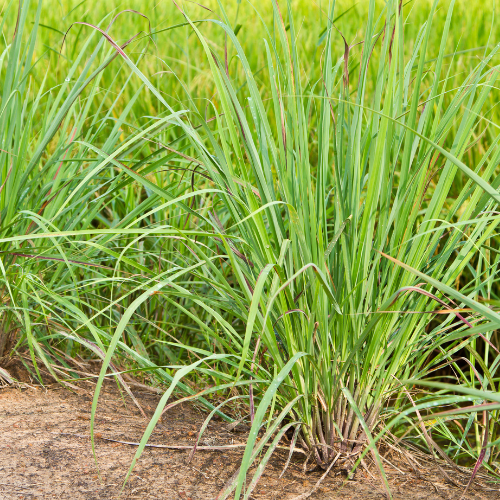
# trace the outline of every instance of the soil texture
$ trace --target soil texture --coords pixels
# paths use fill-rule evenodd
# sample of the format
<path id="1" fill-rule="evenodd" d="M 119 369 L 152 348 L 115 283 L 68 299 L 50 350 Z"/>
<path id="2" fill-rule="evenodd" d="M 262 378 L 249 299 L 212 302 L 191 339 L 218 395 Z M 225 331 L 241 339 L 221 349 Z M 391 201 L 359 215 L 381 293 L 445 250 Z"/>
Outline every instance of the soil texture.
<path id="1" fill-rule="evenodd" d="M 138 447 L 103 439 L 138 443 L 159 400 L 159 395 L 141 390 L 133 391 L 147 418 L 142 415 L 127 395 L 122 397 L 110 383 L 104 389 L 100 397 L 96 423 L 96 450 L 99 472 L 94 461 L 89 436 L 92 390 L 79 388 L 72 392 L 54 384 L 48 389 L 32 386 L 4 387 L 0 389 L 0 500 L 29 499 L 113 500 L 118 499 L 215 500 L 223 487 L 237 470 L 243 453 L 243 447 L 216 451 L 203 449 L 197 451 L 191 461 L 187 461 L 190 451 L 147 447 L 122 491 L 123 482 Z M 346 480 L 342 470 L 332 469 L 312 495 L 306 497 L 324 473 L 321 469 L 303 473 L 303 455 L 294 454 L 286 473 L 279 478 L 288 457 L 286 450 L 277 450 L 250 498 L 254 500 L 291 500 L 300 496 L 314 500 L 387 499 L 377 469 L 368 463 L 366 469 L 360 468 L 353 480 Z M 450 483 L 433 463 L 423 464 L 420 457 L 412 466 L 394 451 L 384 455 L 386 471 L 394 500 L 413 500 L 460 499 L 465 489 L 455 486 L 467 484 L 468 476 L 447 469 L 448 476 L 455 485 Z M 192 446 L 207 415 L 193 404 L 181 403 L 165 413 L 151 436 L 149 443 L 176 446 Z M 210 423 L 200 442 L 203 447 L 245 443 L 247 426 L 228 431 L 226 422 L 219 420 Z M 500 499 L 500 485 L 487 484 L 483 477 L 467 491 L 464 499 Z"/>

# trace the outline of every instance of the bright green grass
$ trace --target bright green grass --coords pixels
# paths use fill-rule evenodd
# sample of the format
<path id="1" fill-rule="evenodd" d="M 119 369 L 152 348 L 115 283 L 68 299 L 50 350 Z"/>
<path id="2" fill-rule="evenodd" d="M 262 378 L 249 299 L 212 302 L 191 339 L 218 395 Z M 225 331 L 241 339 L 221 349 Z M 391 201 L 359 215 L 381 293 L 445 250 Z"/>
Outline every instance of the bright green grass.
<path id="1" fill-rule="evenodd" d="M 57 54 L 61 47 L 62 35 L 75 20 L 98 24 L 105 18 L 127 9 L 135 9 L 148 17 L 153 33 L 185 21 L 171 1 L 157 2 L 146 0 L 140 2 L 122 1 L 99 2 L 90 0 L 73 2 L 49 0 L 43 3 L 40 29 L 34 57 L 42 56 L 38 75 L 44 75 L 48 64 L 51 69 L 46 85 L 50 88 L 59 84 L 65 79 L 68 68 L 67 58 L 72 61 L 90 32 L 89 28 L 76 26 L 69 33 L 63 53 L 64 59 L 60 59 Z M 202 50 L 189 27 L 161 32 L 153 36 L 156 46 L 150 45 L 140 67 L 164 93 L 172 98 L 183 98 L 183 93 L 176 78 L 167 72 L 171 65 L 194 97 L 206 98 L 213 89 L 213 82 Z M 487 45 L 491 29 L 493 0 L 462 0 L 457 3 L 446 48 L 447 55 L 456 51 L 471 51 L 455 57 L 452 77 L 463 78 L 485 51 L 478 49 Z M 317 45 L 326 22 L 328 2 L 318 2 L 295 1 L 293 6 L 296 19 L 299 50 L 304 56 L 301 63 L 304 74 L 313 81 L 319 74 L 319 55 L 325 44 Z M 262 43 L 265 33 L 252 7 L 246 2 L 231 1 L 224 4 L 228 17 L 234 25 L 241 25 L 238 35 L 253 71 L 260 71 L 266 64 Z M 349 43 L 356 43 L 362 40 L 368 5 L 366 0 L 355 2 L 342 0 L 337 3 L 335 17 L 342 16 L 335 24 Z M 410 17 L 405 27 L 405 42 L 410 50 L 415 40 L 419 29 L 428 16 L 431 0 L 420 0 L 407 3 L 404 13 Z M 116 21 L 109 32 L 116 41 L 125 41 L 140 31 L 148 32 L 148 21 L 131 13 L 124 13 Z M 444 0 L 435 14 L 429 44 L 437 49 L 449 2 Z M 132 113 L 139 117 L 159 111 L 160 107 L 155 99 L 146 93 L 134 106 Z M 199 27 L 217 50 L 222 50 L 224 40 L 220 29 L 210 24 Z M 111 69 L 104 73 L 99 85 L 104 89 L 118 89 L 127 76 L 126 72 L 114 79 L 115 70 Z M 185 2 L 185 7 L 192 19 L 211 18 L 210 13 L 193 3 Z M 254 4 L 266 24 L 272 21 L 271 1 Z M 3 32 L 6 39 L 12 36 L 17 2 L 11 2 L 7 25 Z M 128 87 L 115 111 L 118 115 L 131 98 L 139 82 L 135 81 Z M 344 49 L 340 34 L 333 36 L 335 51 L 340 55 Z M 360 45 L 352 50 L 352 71 L 356 74 Z M 492 29 L 490 45 L 500 36 L 500 26 L 496 22 Z M 216 15 L 220 10 L 214 0 L 199 3 L 213 9 Z M 256 80 L 265 88 L 267 75 L 261 70 Z M 235 51 L 230 47 L 230 59 Z M 136 48 L 144 46 L 144 40 Z M 8 2 L 3 2 L 4 9 Z"/>
<path id="2" fill-rule="evenodd" d="M 490 5 L 457 2 L 453 18 L 446 3 L 437 7 L 429 24 L 430 2 L 407 3 L 400 19 L 395 3 L 355 5 L 339 2 L 332 16 L 350 44 L 366 39 L 369 53 L 353 46 L 348 63 L 349 89 L 345 88 L 343 40 L 319 8 L 302 3 L 282 4 L 283 22 L 271 3 L 258 7 L 263 23 L 247 4 L 229 4 L 214 8 L 228 25 L 227 77 L 222 26 L 206 22 L 160 31 L 187 22 L 169 3 L 161 10 L 145 2 L 141 10 L 150 17 L 155 45 L 144 36 L 128 46 L 126 63 L 91 27 L 74 25 L 58 57 L 63 32 L 75 19 L 105 26 L 113 16 L 110 3 L 84 3 L 75 10 L 55 2 L 24 9 L 19 28 L 24 29 L 11 46 L 16 1 L 3 19 L 0 181 L 2 303 L 0 358 L 29 345 L 35 367 L 41 360 L 56 377 L 75 378 L 68 361 L 78 353 L 104 358 L 93 407 L 108 367 L 141 368 L 151 383 L 169 385 L 135 458 L 139 455 L 172 391 L 195 394 L 185 377 L 201 388 L 212 385 L 199 401 L 216 412 L 211 392 L 251 401 L 258 409 L 247 408 L 253 425 L 240 476 L 230 489 L 239 497 L 247 469 L 274 435 L 278 425 L 300 426 L 299 442 L 325 467 L 339 453 L 361 452 L 391 431 L 417 445 L 471 465 L 488 443 L 485 464 L 492 473 L 498 469 L 498 336 L 498 194 L 500 153 L 498 148 L 497 33 Z M 142 17 L 127 12 L 118 17 L 108 33 L 119 45 L 149 26 Z M 405 387 L 434 387 L 434 391 L 413 393 L 425 419 L 433 419 L 435 445 L 422 435 Z M 185 6 L 193 22 L 207 17 L 207 11 L 187 2 Z M 459 412 L 464 404 L 474 407 L 460 416 L 461 427 L 437 410 Z M 487 426 L 476 405 L 489 402 Z M 433 312 L 450 304 L 461 310 L 456 314 Z M 261 425 L 267 432 L 257 446 L 256 433 Z M 475 324 L 468 331 L 459 313 Z M 380 37 L 385 23 L 393 37 Z M 32 23 L 41 22 L 36 41 Z M 445 377 L 431 378 L 439 368 Z"/>

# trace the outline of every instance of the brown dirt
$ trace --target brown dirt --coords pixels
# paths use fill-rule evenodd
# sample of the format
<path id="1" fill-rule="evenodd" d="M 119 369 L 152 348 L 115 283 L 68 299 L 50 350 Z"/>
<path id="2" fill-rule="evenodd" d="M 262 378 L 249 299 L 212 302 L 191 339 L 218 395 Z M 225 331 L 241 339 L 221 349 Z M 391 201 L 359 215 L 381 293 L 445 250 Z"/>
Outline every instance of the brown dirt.
<path id="1" fill-rule="evenodd" d="M 78 500 L 116 499 L 213 500 L 237 468 L 242 455 L 242 451 L 198 451 L 191 463 L 186 463 L 187 451 L 146 448 L 121 496 L 119 491 L 137 447 L 97 439 L 96 448 L 102 480 L 98 476 L 89 441 L 89 419 L 92 393 L 82 388 L 76 394 L 54 385 L 48 390 L 26 386 L 22 388 L 0 388 L 0 500 L 21 499 L 47 499 L 52 498 Z M 463 490 L 450 485 L 432 466 L 422 470 L 419 478 L 411 468 L 394 455 L 385 456 L 400 472 L 388 464 L 386 469 L 394 498 L 409 500 L 459 499 Z M 101 395 L 95 432 L 102 437 L 135 442 L 139 441 L 148 422 L 126 398 L 122 399 L 110 383 Z M 310 490 L 322 474 L 322 470 L 303 474 L 301 456 L 296 454 L 284 478 L 278 479 L 286 459 L 286 452 L 277 451 L 251 497 L 255 500 L 290 500 Z M 340 471 L 334 469 L 310 498 L 314 500 L 361 499 L 382 499 L 386 497 L 375 470 L 371 470 L 373 479 L 361 468 L 353 481 L 346 482 Z M 204 413 L 191 404 L 183 403 L 168 412 L 154 431 L 149 443 L 176 445 L 192 445 L 197 431 L 204 419 Z M 210 424 L 203 438 L 206 444 L 218 445 L 244 442 L 246 434 L 226 431 L 224 422 L 218 421 Z M 149 418 L 156 407 L 159 397 L 150 393 L 133 391 Z M 474 486 L 464 499 L 500 499 L 500 492 Z M 465 484 L 467 477 L 448 472 L 453 480 Z"/>

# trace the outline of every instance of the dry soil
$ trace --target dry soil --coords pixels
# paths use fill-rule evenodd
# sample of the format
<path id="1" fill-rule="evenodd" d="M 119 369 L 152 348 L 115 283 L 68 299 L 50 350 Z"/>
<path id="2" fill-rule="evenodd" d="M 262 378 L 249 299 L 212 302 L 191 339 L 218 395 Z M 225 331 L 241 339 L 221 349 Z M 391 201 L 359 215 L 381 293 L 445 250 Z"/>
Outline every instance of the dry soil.
<path id="1" fill-rule="evenodd" d="M 136 449 L 135 445 L 127 445 L 102 439 L 107 438 L 118 441 L 139 442 L 148 422 L 127 397 L 123 398 L 110 383 L 100 397 L 96 426 L 96 448 L 100 477 L 92 454 L 89 438 L 89 428 L 92 391 L 84 388 L 71 392 L 56 385 L 46 388 L 31 386 L 4 387 L 0 389 L 0 500 L 23 499 L 55 499 L 88 500 L 107 499 L 215 500 L 221 489 L 238 468 L 243 448 L 232 451 L 197 451 L 191 463 L 186 461 L 189 451 L 147 447 L 120 496 L 124 479 Z M 425 464 L 420 460 L 416 471 L 394 453 L 385 455 L 387 473 L 394 498 L 408 500 L 459 499 L 464 490 L 449 483 L 433 464 Z M 291 500 L 311 490 L 324 471 L 303 472 L 303 457 L 295 454 L 285 476 L 278 478 L 288 457 L 285 451 L 277 451 L 251 497 L 255 500 Z M 386 499 L 377 471 L 368 467 L 368 471 L 360 469 L 353 481 L 347 481 L 341 470 L 332 469 L 315 493 L 310 496 L 311 500 Z M 196 406 L 184 402 L 166 413 L 150 438 L 150 443 L 168 445 L 192 445 L 205 416 Z M 228 431 L 224 421 L 212 421 L 202 439 L 205 447 L 244 443 L 246 432 Z M 140 390 L 134 393 L 147 415 L 151 416 L 159 400 L 159 395 Z M 465 499 L 500 499 L 500 489 L 486 489 L 476 485 L 466 494 Z M 448 470 L 449 477 L 456 483 L 465 484 L 468 478 Z"/>

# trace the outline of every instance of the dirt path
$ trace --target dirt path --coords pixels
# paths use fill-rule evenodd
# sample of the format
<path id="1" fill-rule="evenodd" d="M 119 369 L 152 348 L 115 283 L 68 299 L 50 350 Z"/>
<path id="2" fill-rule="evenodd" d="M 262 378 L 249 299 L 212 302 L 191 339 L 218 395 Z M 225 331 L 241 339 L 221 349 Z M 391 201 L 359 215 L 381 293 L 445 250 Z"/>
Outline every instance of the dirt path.
<path id="1" fill-rule="evenodd" d="M 96 448 L 102 480 L 98 477 L 88 437 L 91 393 L 82 389 L 78 395 L 53 385 L 51 390 L 0 388 L 0 500 L 21 499 L 60 499 L 82 500 L 113 499 L 214 500 L 223 486 L 236 470 L 242 455 L 241 451 L 198 451 L 190 464 L 186 462 L 188 451 L 146 448 L 120 498 L 120 489 L 137 447 L 97 439 Z M 251 497 L 255 500 L 289 500 L 312 489 L 322 472 L 302 473 L 301 456 L 296 455 L 283 479 L 278 478 L 286 460 L 286 454 L 277 452 Z M 125 441 L 139 442 L 147 421 L 132 404 L 121 399 L 110 386 L 100 397 L 96 430 L 99 436 Z M 459 499 L 462 491 L 445 483 L 441 476 L 427 475 L 425 480 L 417 479 L 409 467 L 398 463 L 399 472 L 388 466 L 387 471 L 395 499 L 414 500 Z M 172 409 L 163 419 L 151 437 L 150 443 L 174 445 L 192 445 L 197 431 L 204 419 L 203 413 L 192 405 L 184 404 Z M 334 469 L 310 499 L 315 500 L 386 499 L 377 476 L 373 480 L 364 470 L 342 487 L 343 476 Z M 245 442 L 245 434 L 227 431 L 224 422 L 212 422 L 203 438 L 206 445 L 220 445 Z M 149 417 L 159 401 L 157 395 L 133 391 Z M 487 491 L 477 488 L 467 494 L 466 499 L 500 499 L 500 491 Z"/>

